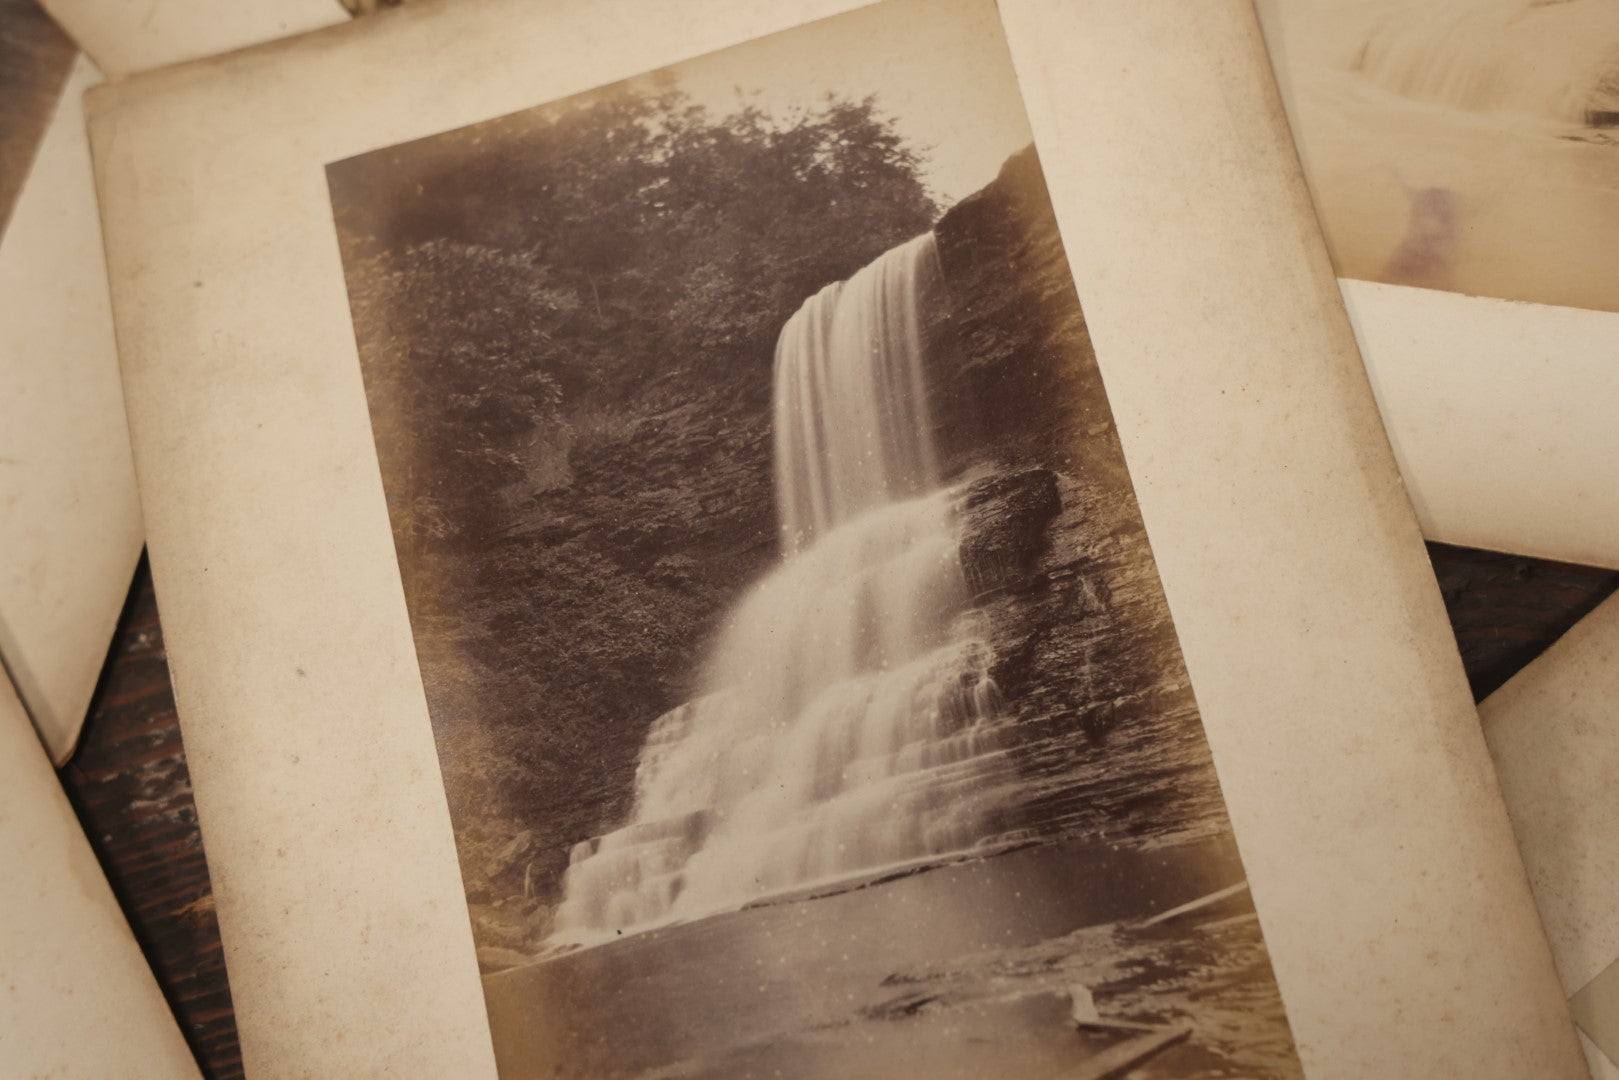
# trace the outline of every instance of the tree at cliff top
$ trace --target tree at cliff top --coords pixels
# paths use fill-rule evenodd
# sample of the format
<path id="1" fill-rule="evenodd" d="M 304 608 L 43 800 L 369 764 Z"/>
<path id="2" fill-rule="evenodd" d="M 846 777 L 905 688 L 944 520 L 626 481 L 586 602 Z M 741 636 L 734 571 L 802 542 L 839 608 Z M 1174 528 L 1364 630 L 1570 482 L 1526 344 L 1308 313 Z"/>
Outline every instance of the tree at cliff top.
<path id="1" fill-rule="evenodd" d="M 350 267 L 350 290 L 383 456 L 415 467 L 389 490 L 431 502 L 420 518 L 430 538 L 482 543 L 509 513 L 509 486 L 523 481 L 532 437 L 582 411 L 592 412 L 640 396 L 648 385 L 728 386 L 755 396 L 767 392 L 771 350 L 778 328 L 806 296 L 930 225 L 937 210 L 917 174 L 918 159 L 872 101 L 827 100 L 820 109 L 780 120 L 742 102 L 730 115 L 714 116 L 668 84 L 643 94 L 625 86 L 343 163 L 332 172 L 333 200 Z"/>
<path id="2" fill-rule="evenodd" d="M 544 825 L 546 860 L 620 813 L 647 723 L 683 698 L 715 619 L 775 552 L 768 435 L 771 356 L 778 328 L 807 296 L 931 225 L 937 209 L 919 176 L 918 157 L 871 101 L 827 100 L 814 110 L 778 118 L 746 104 L 718 116 L 663 84 L 618 87 L 338 164 L 329 174 L 381 464 L 458 828 L 489 828 L 488 806 L 504 805 L 509 822 Z"/>

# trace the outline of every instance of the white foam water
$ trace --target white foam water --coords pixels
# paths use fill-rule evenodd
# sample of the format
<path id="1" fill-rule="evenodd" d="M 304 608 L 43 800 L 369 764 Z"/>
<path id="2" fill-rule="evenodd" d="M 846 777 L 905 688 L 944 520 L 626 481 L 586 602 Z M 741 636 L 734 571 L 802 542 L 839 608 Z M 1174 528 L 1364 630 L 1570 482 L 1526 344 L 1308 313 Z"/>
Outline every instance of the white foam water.
<path id="1" fill-rule="evenodd" d="M 986 838 L 1006 767 L 997 736 L 1000 699 L 967 594 L 953 492 L 940 486 L 925 380 L 927 320 L 941 285 L 933 236 L 929 233 L 888 252 L 847 281 L 829 286 L 806 301 L 781 332 L 775 356 L 775 450 L 783 561 L 730 612 L 702 677 L 706 693 L 657 719 L 640 754 L 629 823 L 574 847 L 552 940 L 585 941 L 738 907 L 762 897 L 970 848 Z"/>
<path id="2" fill-rule="evenodd" d="M 1394 94 L 1475 112 L 1507 112 L 1578 124 L 1619 111 L 1619 4 L 1611 0 L 1392 0 L 1336 0 L 1343 26 L 1334 37 L 1347 67 Z"/>
<path id="3" fill-rule="evenodd" d="M 782 330 L 777 343 L 774 371 L 774 412 L 777 498 L 784 550 L 799 551 L 827 529 L 869 508 L 937 487 L 938 471 L 924 384 L 926 318 L 942 286 L 934 235 L 929 233 L 894 248 L 844 282 L 832 283 L 808 299 Z"/>

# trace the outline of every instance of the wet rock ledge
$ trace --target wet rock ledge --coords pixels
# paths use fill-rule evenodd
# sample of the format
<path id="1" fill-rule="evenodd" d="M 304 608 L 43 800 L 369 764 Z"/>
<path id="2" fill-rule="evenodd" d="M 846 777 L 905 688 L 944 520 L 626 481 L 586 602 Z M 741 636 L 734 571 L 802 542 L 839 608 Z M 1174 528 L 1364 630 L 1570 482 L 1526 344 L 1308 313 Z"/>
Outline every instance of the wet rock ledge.
<path id="1" fill-rule="evenodd" d="M 961 485 L 962 560 L 993 658 L 990 669 L 1015 723 L 1015 755 L 1028 781 L 1084 774 L 1105 777 L 1080 797 L 1042 807 L 1054 828 L 1150 834 L 1212 809 L 1161 749 L 1167 739 L 1185 748 L 1177 760 L 1196 763 L 1207 752 L 1084 316 L 1035 150 L 1032 146 L 1010 157 L 995 180 L 948 210 L 934 227 L 947 300 L 934 323 L 929 358 L 930 405 L 946 478 Z M 1118 758 L 1122 743 L 1140 760 Z M 1076 790 L 1066 779 L 1051 790 Z M 1103 773 L 1101 760 L 1118 763 Z"/>
<path id="2" fill-rule="evenodd" d="M 1038 467 L 1009 472 L 996 472 L 969 483 L 960 504 L 964 522 L 961 555 L 963 570 L 978 605 L 1005 591 L 1024 592 L 1036 583 L 1035 562 L 1048 545 L 1046 528 L 1061 510 L 1057 476 L 1048 469 Z"/>

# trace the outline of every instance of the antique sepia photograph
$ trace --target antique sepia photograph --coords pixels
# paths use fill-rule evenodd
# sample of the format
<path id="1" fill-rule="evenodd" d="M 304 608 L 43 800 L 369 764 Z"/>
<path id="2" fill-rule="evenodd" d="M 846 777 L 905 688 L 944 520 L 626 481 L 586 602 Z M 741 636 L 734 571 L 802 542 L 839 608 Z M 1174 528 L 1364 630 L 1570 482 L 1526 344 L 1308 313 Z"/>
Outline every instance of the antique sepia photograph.
<path id="1" fill-rule="evenodd" d="M 1266 36 L 1318 212 L 1340 276 L 1516 300 L 1619 311 L 1619 54 L 1619 2 L 1604 0 L 1258 0 Z"/>
<path id="2" fill-rule="evenodd" d="M 893 0 L 571 98 L 328 165 L 327 178 L 384 486 L 503 1077 L 1300 1077 L 1299 1062 L 992 1 Z"/>

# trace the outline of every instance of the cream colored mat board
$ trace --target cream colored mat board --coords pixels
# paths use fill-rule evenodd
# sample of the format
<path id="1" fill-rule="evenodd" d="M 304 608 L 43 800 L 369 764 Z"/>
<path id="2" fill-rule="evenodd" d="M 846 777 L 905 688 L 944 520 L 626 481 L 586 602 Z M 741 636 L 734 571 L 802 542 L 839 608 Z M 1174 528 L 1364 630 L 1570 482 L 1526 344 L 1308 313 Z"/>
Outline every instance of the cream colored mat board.
<path id="1" fill-rule="evenodd" d="M 1425 536 L 1442 542 L 1619 569 L 1619 314 L 1461 295 L 1343 278 L 1340 285 L 1398 462 Z"/>
<path id="2" fill-rule="evenodd" d="M 0 1013 L 0 1072 L 9 1077 L 47 1077 L 78 1080 L 137 1075 L 146 1080 L 181 1080 L 201 1075 L 12 687 L 0 678 L 0 982 L 6 1003 Z"/>
<path id="3" fill-rule="evenodd" d="M 489 1076 L 493 1067 L 455 854 L 372 445 L 322 168 L 326 162 L 538 104 L 851 7 L 847 2 L 637 4 L 474 0 L 405 10 L 308 39 L 129 81 L 99 93 L 91 109 L 130 412 L 157 584 L 248 1066 L 257 1075 Z M 1337 295 L 1247 3 L 1005 1 L 1001 8 L 1072 264 L 1297 1041 L 1311 1075 L 1578 1076 L 1584 1070 L 1425 557 Z"/>
<path id="4" fill-rule="evenodd" d="M 124 410 L 82 96 L 101 77 L 83 56 L 77 60 L 0 247 L 0 464 L 0 654 L 54 760 L 64 761 L 77 739 L 142 546 L 143 533 Z"/>
<path id="5" fill-rule="evenodd" d="M 337 0 L 244 0 L 235 3 L 218 0 L 40 0 L 43 5 L 110 78 L 205 57 L 341 23 L 349 17 Z"/>
<path id="6" fill-rule="evenodd" d="M 1148 5 L 1125 18 L 1098 20 L 1082 4 L 1058 18 L 1051 7 L 1007 10 L 1037 140 L 1064 151 L 1046 156 L 1049 179 L 1146 521 L 1299 1046 L 1311 1075 L 1578 1075 L 1565 1019 L 1553 1006 L 1534 921 L 1437 591 L 1372 403 L 1271 82 L 1242 79 L 1239 44 L 1203 25 L 1209 50 L 1156 48 L 1190 8 Z M 1206 102 L 1186 140 L 1165 140 L 1150 118 L 1175 113 L 1176 103 Z M 1511 943 L 1486 957 L 1474 945 L 1481 939 Z"/>
<path id="7" fill-rule="evenodd" d="M 1479 706 L 1480 717 L 1565 991 L 1579 1003 L 1575 1014 L 1589 1042 L 1587 1050 L 1614 1058 L 1619 1050 L 1619 1013 L 1613 988 L 1619 985 L 1619 831 L 1619 805 L 1613 785 L 1619 773 L 1619 598 L 1607 600 Z M 1594 1075 L 1611 1075 L 1615 1065 L 1592 1059 Z"/>
<path id="8" fill-rule="evenodd" d="M 1595 1080 L 1604 1080 L 1615 1071 L 1614 1059 L 1619 1058 L 1619 959 L 1570 997 L 1570 1003 Z"/>
<path id="9" fill-rule="evenodd" d="M 1610 567 L 1619 566 L 1619 275 L 1619 141 L 1614 123 L 1619 114 L 1619 8 L 1605 0 L 1424 0 L 1259 0 L 1257 5 L 1306 176 L 1398 460 L 1426 536 L 1439 541 Z"/>

